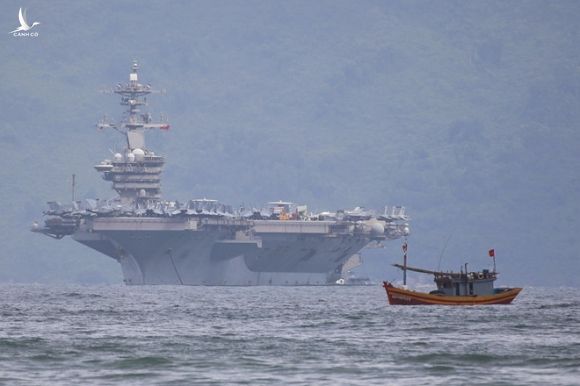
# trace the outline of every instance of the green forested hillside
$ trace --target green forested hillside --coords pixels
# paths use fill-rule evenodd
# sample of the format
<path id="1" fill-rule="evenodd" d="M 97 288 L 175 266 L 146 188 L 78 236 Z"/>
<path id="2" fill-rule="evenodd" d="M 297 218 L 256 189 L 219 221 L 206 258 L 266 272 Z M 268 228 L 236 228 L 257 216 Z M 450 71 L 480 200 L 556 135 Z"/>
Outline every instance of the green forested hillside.
<path id="1" fill-rule="evenodd" d="M 108 197 L 114 193 L 92 168 L 121 139 L 112 132 L 98 132 L 93 124 L 105 114 L 118 118 L 121 110 L 115 97 L 98 92 L 126 79 L 132 58 L 140 61 L 142 79 L 168 91 L 165 96 L 151 97 L 151 113 L 168 115 L 172 128 L 168 133 L 152 133 L 149 146 L 168 157 L 163 189 L 167 198 L 213 197 L 235 205 L 259 205 L 274 198 L 307 203 L 314 210 L 361 206 L 405 205 L 413 218 L 410 255 L 415 264 L 434 268 L 447 238 L 452 235 L 442 264 L 455 269 L 465 260 L 476 266 L 487 265 L 486 248 L 495 247 L 504 283 L 527 285 L 578 285 L 580 234 L 580 107 L 580 3 L 571 1 L 512 1 L 508 2 L 414 1 L 118 1 L 114 2 L 30 1 L 27 5 L 29 21 L 40 21 L 38 38 L 16 38 L 7 33 L 18 26 L 19 1 L 1 2 L 0 24 L 6 32 L 0 39 L 0 149 L 2 156 L 0 195 L 0 281 L 116 282 L 121 278 L 116 263 L 69 240 L 54 241 L 28 232 L 29 223 L 38 218 L 48 199 L 69 200 L 70 174 L 76 173 L 81 197 Z M 399 258 L 399 243 L 394 241 L 383 250 L 366 251 L 366 270 L 378 278 L 397 275 L 388 265 Z"/>

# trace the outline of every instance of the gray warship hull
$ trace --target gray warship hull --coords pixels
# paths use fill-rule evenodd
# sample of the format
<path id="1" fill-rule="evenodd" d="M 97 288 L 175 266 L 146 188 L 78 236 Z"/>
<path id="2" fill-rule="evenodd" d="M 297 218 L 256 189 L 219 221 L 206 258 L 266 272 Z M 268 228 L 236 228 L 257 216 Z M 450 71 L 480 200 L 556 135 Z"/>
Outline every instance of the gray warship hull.
<path id="1" fill-rule="evenodd" d="M 188 219 L 114 217 L 89 220 L 72 235 L 75 240 L 117 260 L 122 267 L 125 283 L 132 285 L 147 284 L 210 285 L 323 285 L 333 281 L 333 274 L 336 268 L 371 241 L 369 235 L 334 231 L 335 222 L 291 222 L 253 221 L 242 224 L 203 224 L 204 220 Z M 252 229 L 252 237 L 248 238 L 244 229 Z"/>

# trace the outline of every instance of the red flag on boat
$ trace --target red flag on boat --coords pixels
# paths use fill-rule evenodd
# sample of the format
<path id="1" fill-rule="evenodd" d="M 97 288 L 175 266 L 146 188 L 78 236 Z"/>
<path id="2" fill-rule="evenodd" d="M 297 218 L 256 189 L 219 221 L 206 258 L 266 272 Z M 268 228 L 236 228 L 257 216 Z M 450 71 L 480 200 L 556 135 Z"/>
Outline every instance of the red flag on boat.
<path id="1" fill-rule="evenodd" d="M 489 257 L 495 257 L 495 253 L 494 249 L 491 249 L 487 252 L 489 253 Z"/>
<path id="2" fill-rule="evenodd" d="M 160 129 L 163 130 L 168 130 L 170 129 L 170 125 L 168 124 L 164 124 L 160 126 Z"/>

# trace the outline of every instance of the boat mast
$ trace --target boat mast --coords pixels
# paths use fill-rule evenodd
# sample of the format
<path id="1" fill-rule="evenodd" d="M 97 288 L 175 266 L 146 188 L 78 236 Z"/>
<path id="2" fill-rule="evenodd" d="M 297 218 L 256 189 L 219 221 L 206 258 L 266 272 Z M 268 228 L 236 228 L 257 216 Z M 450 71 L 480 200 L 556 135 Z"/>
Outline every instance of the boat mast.
<path id="1" fill-rule="evenodd" d="M 496 266 L 495 251 L 494 249 L 490 249 L 488 253 L 489 253 L 489 256 L 493 258 L 493 273 L 496 274 Z"/>
<path id="2" fill-rule="evenodd" d="M 407 269 L 407 252 L 408 246 L 406 236 L 402 245 L 402 249 L 404 253 L 403 266 L 403 285 L 407 286 L 406 285 Z"/>
<path id="3" fill-rule="evenodd" d="M 72 202 L 74 203 L 76 198 L 75 196 L 76 180 L 76 176 L 73 172 L 72 177 L 71 191 L 72 195 Z"/>

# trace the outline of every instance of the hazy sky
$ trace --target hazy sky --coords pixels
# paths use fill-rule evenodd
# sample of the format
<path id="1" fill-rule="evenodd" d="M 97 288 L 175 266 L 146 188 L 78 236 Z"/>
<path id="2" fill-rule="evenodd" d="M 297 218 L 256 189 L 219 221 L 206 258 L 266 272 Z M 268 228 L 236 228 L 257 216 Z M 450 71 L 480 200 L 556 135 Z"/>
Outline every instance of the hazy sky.
<path id="1" fill-rule="evenodd" d="M 473 268 L 490 265 L 486 250 L 495 247 L 504 283 L 527 285 L 578 285 L 580 216 L 580 133 L 580 42 L 577 22 L 580 18 L 580 3 L 572 1 L 453 2 L 449 1 L 115 1 L 94 3 L 70 1 L 0 2 L 0 25 L 5 32 L 0 38 L 0 150 L 3 155 L 0 213 L 0 281 L 83 282 L 120 281 L 120 271 L 115 262 L 67 239 L 56 241 L 28 232 L 29 223 L 40 218 L 46 200 L 68 200 L 71 174 L 76 172 L 80 197 L 111 197 L 113 192 L 91 167 L 109 155 L 121 138 L 110 132 L 97 132 L 93 125 L 105 114 L 118 118 L 121 110 L 116 98 L 98 92 L 125 79 L 132 59 L 140 60 L 142 79 L 168 91 L 150 102 L 153 115 L 167 114 L 173 129 L 168 133 L 154 133 L 148 141 L 152 149 L 168 156 L 163 186 L 165 198 L 214 197 L 232 204 L 258 205 L 278 198 L 308 204 L 315 210 L 365 206 L 379 209 L 386 205 L 405 205 L 413 219 L 410 251 L 415 264 L 434 268 L 450 234 L 442 264 L 455 269 L 466 260 Z M 388 265 L 400 259 L 398 240 L 382 250 L 366 251 L 367 271 L 381 278 L 398 274 Z M 24 6 L 38 36 L 14 37 L 10 32 L 18 27 L 18 9 Z"/>

